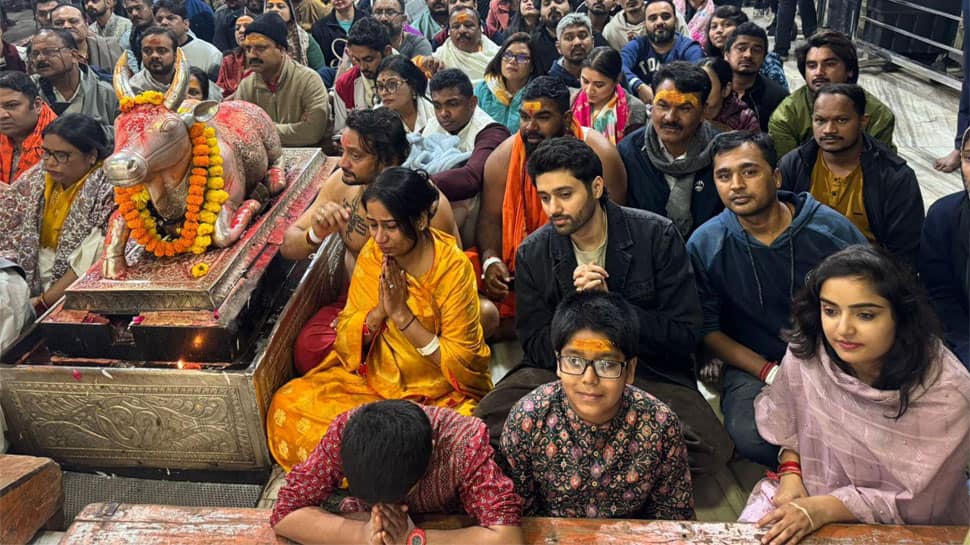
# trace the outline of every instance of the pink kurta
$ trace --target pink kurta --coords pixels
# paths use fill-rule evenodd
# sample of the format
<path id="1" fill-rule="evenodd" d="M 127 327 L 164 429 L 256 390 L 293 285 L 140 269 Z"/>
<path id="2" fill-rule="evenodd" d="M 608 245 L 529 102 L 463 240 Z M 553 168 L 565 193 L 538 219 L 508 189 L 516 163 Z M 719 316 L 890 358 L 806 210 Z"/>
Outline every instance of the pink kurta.
<path id="1" fill-rule="evenodd" d="M 840 370 L 820 347 L 816 359 L 804 361 L 787 352 L 773 385 L 766 386 L 754 402 L 758 431 L 766 441 L 799 452 L 805 487 L 810 495 L 832 495 L 841 500 L 860 522 L 891 524 L 942 524 L 965 525 L 970 521 L 970 508 L 965 471 L 970 457 L 970 374 L 948 350 L 942 349 L 923 386 L 918 386 L 911 397 L 909 408 L 899 420 L 892 419 L 897 412 L 899 392 L 874 389 Z"/>

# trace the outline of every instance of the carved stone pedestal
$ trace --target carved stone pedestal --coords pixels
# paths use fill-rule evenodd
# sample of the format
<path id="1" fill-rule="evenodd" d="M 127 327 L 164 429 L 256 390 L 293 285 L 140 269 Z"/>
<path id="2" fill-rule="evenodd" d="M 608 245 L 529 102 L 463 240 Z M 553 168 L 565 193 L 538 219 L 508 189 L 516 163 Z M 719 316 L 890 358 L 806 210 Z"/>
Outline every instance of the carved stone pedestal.
<path id="1" fill-rule="evenodd" d="M 8 424 L 8 436 L 14 451 L 51 457 L 63 464 L 91 468 L 146 468 L 230 471 L 265 471 L 273 465 L 265 442 L 264 417 L 272 395 L 292 374 L 292 346 L 300 327 L 322 302 L 333 300 L 342 284 L 342 246 L 339 239 L 328 240 L 301 281 L 304 264 L 289 263 L 277 254 L 285 230 L 307 207 L 336 162 L 308 149 L 285 150 L 291 186 L 249 230 L 236 246 L 195 256 L 183 256 L 166 262 L 147 260 L 132 266 L 129 283 L 100 279 L 98 263 L 70 289 L 67 297 L 0 358 L 0 399 Z M 199 260 L 211 265 L 208 275 L 195 280 L 188 271 Z"/>

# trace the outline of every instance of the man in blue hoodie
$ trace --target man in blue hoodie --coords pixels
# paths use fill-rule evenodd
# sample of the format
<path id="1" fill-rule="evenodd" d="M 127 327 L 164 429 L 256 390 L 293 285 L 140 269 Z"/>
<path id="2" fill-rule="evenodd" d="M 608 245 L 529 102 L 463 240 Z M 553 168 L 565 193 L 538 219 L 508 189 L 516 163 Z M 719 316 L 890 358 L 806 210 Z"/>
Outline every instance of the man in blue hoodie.
<path id="1" fill-rule="evenodd" d="M 803 285 L 805 276 L 827 256 L 852 244 L 866 244 L 867 240 L 845 216 L 817 202 L 809 193 L 796 194 L 780 191 L 782 178 L 776 167 L 777 159 L 771 137 L 767 134 L 736 131 L 718 136 L 711 147 L 716 188 L 726 209 L 696 230 L 687 245 L 701 299 L 704 318 L 701 333 L 704 347 L 710 356 L 724 362 L 721 406 L 726 428 L 741 455 L 769 467 L 776 466 L 778 449 L 761 438 L 755 426 L 753 401 L 766 383 L 771 384 L 788 344 L 781 338 L 781 330 L 789 325 L 791 297 Z"/>
<path id="2" fill-rule="evenodd" d="M 672 0 L 647 0 L 645 8 L 644 36 L 639 37 L 625 45 L 621 52 L 623 71 L 631 91 L 646 104 L 652 104 L 654 91 L 649 84 L 653 81 L 653 74 L 660 66 L 675 61 L 682 60 L 694 63 L 704 57 L 703 49 L 697 42 L 676 32 L 677 24 L 676 11 Z"/>

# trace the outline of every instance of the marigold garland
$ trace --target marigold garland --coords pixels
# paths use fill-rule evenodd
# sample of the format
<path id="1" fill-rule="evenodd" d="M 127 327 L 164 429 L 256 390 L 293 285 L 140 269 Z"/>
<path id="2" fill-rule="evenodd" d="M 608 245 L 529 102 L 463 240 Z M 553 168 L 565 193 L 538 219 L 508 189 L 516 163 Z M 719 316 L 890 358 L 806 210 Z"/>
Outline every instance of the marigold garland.
<path id="1" fill-rule="evenodd" d="M 157 229 L 157 221 L 148 207 L 150 195 L 143 183 L 129 188 L 115 188 L 115 199 L 134 240 L 158 257 L 178 255 L 189 252 L 200 255 L 210 246 L 218 213 L 229 196 L 223 189 L 224 185 L 222 159 L 214 128 L 207 126 L 203 123 L 196 123 L 189 129 L 193 147 L 193 166 L 189 178 L 189 187 L 183 224 L 177 231 L 179 236 L 172 239 L 162 236 Z M 126 97 L 122 98 L 122 111 L 129 111 L 138 105 L 147 104 L 161 104 L 163 97 L 161 93 L 149 91 L 139 95 L 133 99 Z"/>

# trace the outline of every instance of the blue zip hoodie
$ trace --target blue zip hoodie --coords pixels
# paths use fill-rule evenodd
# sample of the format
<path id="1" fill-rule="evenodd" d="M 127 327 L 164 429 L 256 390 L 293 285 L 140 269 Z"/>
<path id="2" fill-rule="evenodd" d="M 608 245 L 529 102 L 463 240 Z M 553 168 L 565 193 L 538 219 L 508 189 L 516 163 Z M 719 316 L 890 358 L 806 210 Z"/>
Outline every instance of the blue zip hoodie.
<path id="1" fill-rule="evenodd" d="M 647 38 L 643 36 L 636 38 L 623 47 L 621 54 L 623 72 L 628 83 L 629 90 L 635 94 L 638 87 L 643 84 L 652 85 L 653 74 L 661 65 L 680 60 L 696 63 L 704 57 L 703 49 L 699 43 L 676 32 L 674 47 L 664 55 L 658 55 Z"/>
<path id="2" fill-rule="evenodd" d="M 791 297 L 803 286 L 806 275 L 828 256 L 852 244 L 868 244 L 867 239 L 842 215 L 817 201 L 808 193 L 796 194 L 779 190 L 777 199 L 796 207 L 792 224 L 767 247 L 745 231 L 734 213 L 726 209 L 697 229 L 689 239 L 687 246 L 701 299 L 704 318 L 700 336 L 720 331 L 770 361 L 780 361 L 788 345 L 780 336 L 781 329 L 790 327 Z"/>

